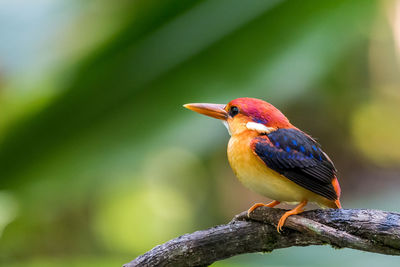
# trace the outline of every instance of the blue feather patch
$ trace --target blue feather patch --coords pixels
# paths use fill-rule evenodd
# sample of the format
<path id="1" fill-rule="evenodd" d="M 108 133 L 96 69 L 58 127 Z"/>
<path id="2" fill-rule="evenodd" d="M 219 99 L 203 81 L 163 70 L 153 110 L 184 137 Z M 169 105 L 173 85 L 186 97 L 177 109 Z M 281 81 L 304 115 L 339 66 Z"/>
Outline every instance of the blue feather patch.
<path id="1" fill-rule="evenodd" d="M 256 137 L 252 143 L 254 151 L 264 162 L 267 166 L 294 182 L 303 187 L 328 199 L 333 200 L 337 199 L 336 192 L 332 184 L 332 180 L 335 176 L 336 170 L 331 161 L 325 155 L 316 142 L 311 137 L 296 129 L 279 129 L 264 136 Z"/>

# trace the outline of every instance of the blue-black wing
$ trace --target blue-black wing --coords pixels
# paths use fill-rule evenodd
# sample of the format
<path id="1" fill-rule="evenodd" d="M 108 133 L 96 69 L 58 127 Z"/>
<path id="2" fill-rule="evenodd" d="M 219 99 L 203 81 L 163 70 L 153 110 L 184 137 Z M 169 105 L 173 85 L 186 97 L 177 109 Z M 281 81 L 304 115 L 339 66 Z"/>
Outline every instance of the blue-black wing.
<path id="1" fill-rule="evenodd" d="M 257 156 L 262 159 L 267 166 L 286 177 L 297 184 L 315 193 L 332 200 L 336 200 L 338 197 L 331 181 L 335 178 L 336 170 L 332 162 L 321 149 L 317 142 L 307 135 L 296 129 L 279 129 L 266 135 L 257 137 L 252 141 L 253 149 Z"/>

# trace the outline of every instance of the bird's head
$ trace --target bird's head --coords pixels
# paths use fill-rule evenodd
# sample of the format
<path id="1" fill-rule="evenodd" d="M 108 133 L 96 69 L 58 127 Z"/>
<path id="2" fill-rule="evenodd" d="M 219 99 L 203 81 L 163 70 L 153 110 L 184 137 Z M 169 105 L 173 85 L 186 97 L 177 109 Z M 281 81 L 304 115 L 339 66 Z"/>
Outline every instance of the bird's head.
<path id="1" fill-rule="evenodd" d="M 205 115 L 222 120 L 227 127 L 231 135 L 242 133 L 244 131 L 255 131 L 261 133 L 268 133 L 279 128 L 288 128 L 293 127 L 285 116 L 276 108 L 272 105 L 262 100 L 253 98 L 239 98 L 229 102 L 228 104 L 217 104 L 199 103 L 185 104 L 184 107 L 199 113 Z"/>

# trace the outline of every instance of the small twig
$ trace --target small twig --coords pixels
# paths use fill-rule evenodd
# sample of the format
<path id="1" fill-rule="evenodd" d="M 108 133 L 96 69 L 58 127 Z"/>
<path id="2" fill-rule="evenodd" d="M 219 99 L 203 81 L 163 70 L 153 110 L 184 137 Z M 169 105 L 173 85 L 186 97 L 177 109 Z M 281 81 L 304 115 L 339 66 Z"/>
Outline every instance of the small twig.
<path id="1" fill-rule="evenodd" d="M 271 251 L 275 249 L 297 246 L 320 245 L 329 244 L 336 248 L 349 248 L 390 255 L 400 255 L 400 214 L 375 210 L 314 210 L 305 212 L 300 215 L 290 216 L 286 221 L 284 230 L 280 235 L 276 230 L 276 225 L 285 210 L 262 207 L 252 212 L 249 219 L 246 211 L 238 215 L 228 224 L 218 226 L 205 230 L 199 231 L 176 238 L 156 247 L 125 265 L 126 267 L 141 266 L 206 266 L 216 261 L 236 255 L 246 253 Z"/>

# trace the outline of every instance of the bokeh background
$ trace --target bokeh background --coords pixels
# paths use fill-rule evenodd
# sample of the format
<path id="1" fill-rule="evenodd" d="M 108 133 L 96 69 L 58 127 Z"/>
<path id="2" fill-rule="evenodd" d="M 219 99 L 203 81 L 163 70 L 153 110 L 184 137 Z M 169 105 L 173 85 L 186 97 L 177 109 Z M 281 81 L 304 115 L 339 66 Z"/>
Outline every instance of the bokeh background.
<path id="1" fill-rule="evenodd" d="M 190 102 L 226 103 L 234 98 L 246 96 L 265 99 L 281 109 L 295 125 L 317 138 L 336 164 L 343 192 L 342 203 L 345 208 L 373 208 L 400 212 L 400 2 L 363 0 L 308 1 L 210 0 L 81 1 L 77 0 L 7 0 L 0 3 L 0 266 L 119 266 L 156 245 L 182 234 L 228 222 L 234 215 L 248 208 L 256 201 L 269 201 L 242 187 L 230 169 L 226 157 L 227 131 L 219 122 L 183 109 L 182 104 Z M 308 247 L 278 250 L 268 254 L 243 255 L 219 262 L 214 266 L 399 266 L 400 258 L 343 249 L 337 250 L 328 247 Z"/>

